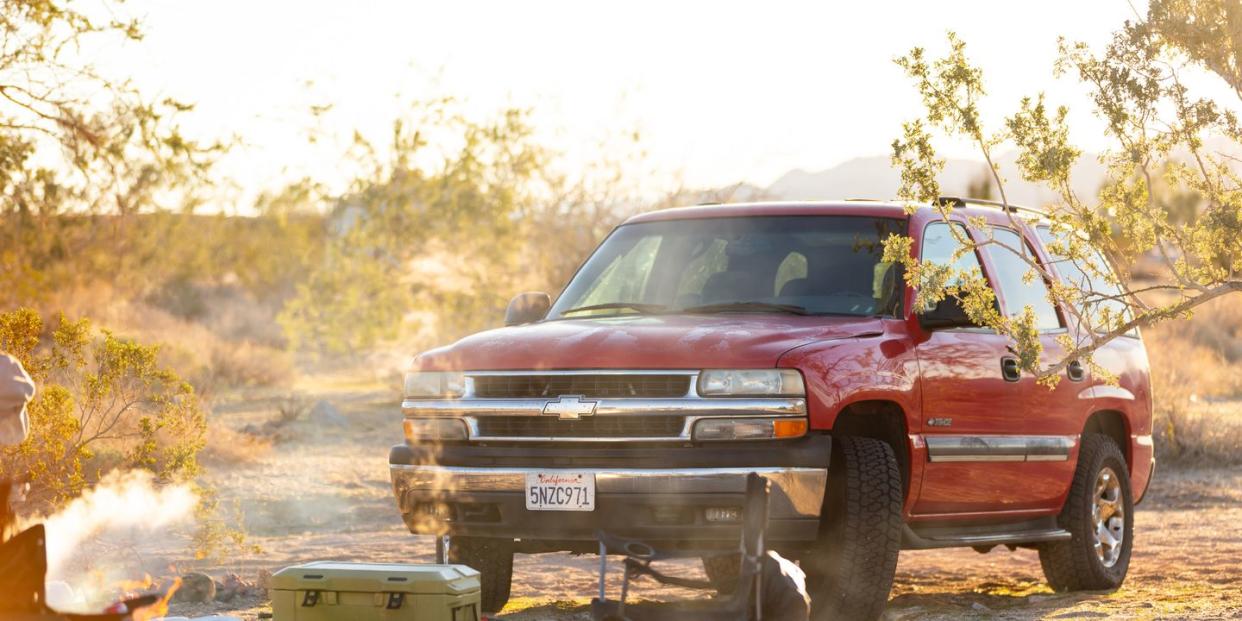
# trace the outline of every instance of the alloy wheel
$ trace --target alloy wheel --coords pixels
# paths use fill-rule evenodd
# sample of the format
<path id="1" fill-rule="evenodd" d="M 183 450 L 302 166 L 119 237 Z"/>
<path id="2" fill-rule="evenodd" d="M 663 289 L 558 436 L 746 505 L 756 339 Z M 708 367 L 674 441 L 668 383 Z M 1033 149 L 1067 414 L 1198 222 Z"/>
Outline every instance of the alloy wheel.
<path id="1" fill-rule="evenodd" d="M 1125 510 L 1120 482 L 1115 472 L 1109 467 L 1104 467 L 1098 474 L 1095 486 L 1095 502 L 1092 512 L 1094 524 L 1094 546 L 1097 556 L 1104 567 L 1113 567 L 1120 557 L 1125 537 Z"/>

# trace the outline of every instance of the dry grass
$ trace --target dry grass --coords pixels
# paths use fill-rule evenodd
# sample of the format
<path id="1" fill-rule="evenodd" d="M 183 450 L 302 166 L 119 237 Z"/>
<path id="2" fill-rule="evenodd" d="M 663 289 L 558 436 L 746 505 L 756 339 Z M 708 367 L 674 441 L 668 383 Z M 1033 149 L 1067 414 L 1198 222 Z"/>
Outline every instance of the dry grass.
<path id="1" fill-rule="evenodd" d="M 292 382 L 294 374 L 292 358 L 288 353 L 246 341 L 239 343 L 219 343 L 210 350 L 210 358 L 197 379 L 200 386 L 216 391 L 229 389 L 286 386 Z"/>
<path id="2" fill-rule="evenodd" d="M 122 336 L 152 343 L 161 343 L 161 360 L 190 381 L 201 396 L 210 401 L 219 394 L 239 389 L 285 387 L 292 383 L 296 374 L 292 355 L 274 346 L 272 338 L 239 327 L 250 321 L 262 323 L 244 298 L 229 295 L 223 300 L 206 300 L 203 305 L 211 311 L 194 318 L 179 315 L 175 312 L 146 302 L 120 299 L 105 285 L 99 285 L 89 290 L 60 292 L 49 307 L 59 309 L 72 318 L 88 317 L 97 325 L 107 328 Z"/>
<path id="3" fill-rule="evenodd" d="M 1145 331 L 1144 336 L 1151 361 L 1157 446 L 1163 459 L 1195 462 L 1242 463 L 1242 304 L 1231 297 L 1213 301 L 1197 311 L 1192 318 L 1167 322 Z"/>
<path id="4" fill-rule="evenodd" d="M 298 392 L 294 392 L 279 398 L 276 406 L 277 416 L 275 420 L 278 424 L 282 425 L 294 422 L 305 417 L 313 405 L 311 398 L 306 394 Z"/>
<path id="5" fill-rule="evenodd" d="M 209 467 L 227 467 L 255 463 L 270 453 L 272 449 L 272 440 L 262 436 L 239 432 L 224 425 L 211 425 L 206 435 L 207 443 L 200 456 L 200 460 Z"/>

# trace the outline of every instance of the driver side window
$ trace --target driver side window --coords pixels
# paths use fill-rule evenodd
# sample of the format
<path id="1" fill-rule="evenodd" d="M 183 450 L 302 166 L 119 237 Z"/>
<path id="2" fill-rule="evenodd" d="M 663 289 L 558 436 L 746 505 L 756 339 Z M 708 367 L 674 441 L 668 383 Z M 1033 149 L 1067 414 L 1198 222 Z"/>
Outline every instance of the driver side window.
<path id="1" fill-rule="evenodd" d="M 582 306 L 613 302 L 646 300 L 645 292 L 651 266 L 654 261 L 662 239 L 658 236 L 643 237 L 627 252 L 618 258 L 605 269 L 588 293 L 575 305 Z"/>
<path id="2" fill-rule="evenodd" d="M 982 267 L 976 252 L 972 250 L 963 251 L 955 260 L 954 256 L 963 246 L 958 237 L 970 239 L 967 229 L 959 223 L 934 222 L 925 227 L 921 248 L 921 260 L 939 265 L 947 265 L 953 268 L 955 272 L 976 269 L 982 274 Z"/>

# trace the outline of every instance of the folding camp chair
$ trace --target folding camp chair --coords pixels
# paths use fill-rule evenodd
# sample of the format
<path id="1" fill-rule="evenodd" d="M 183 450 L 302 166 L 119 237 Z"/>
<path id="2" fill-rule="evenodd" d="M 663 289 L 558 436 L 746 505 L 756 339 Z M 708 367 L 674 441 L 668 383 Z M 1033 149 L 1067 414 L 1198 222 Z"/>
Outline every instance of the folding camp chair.
<path id="1" fill-rule="evenodd" d="M 716 589 L 712 582 L 669 576 L 655 569 L 653 563 L 674 559 L 723 557 L 735 554 L 732 550 L 678 550 L 659 552 L 644 542 L 617 537 L 598 531 L 600 554 L 599 597 L 592 599 L 591 608 L 593 621 L 689 621 L 726 619 L 745 621 L 763 619 L 765 610 L 763 596 L 772 593 L 771 587 L 788 589 L 779 578 L 793 565 L 775 555 L 764 553 L 764 537 L 768 519 L 769 481 L 752 472 L 747 478 L 744 514 L 740 545 L 741 558 L 737 584 L 731 593 L 706 602 L 675 606 L 627 608 L 630 581 L 644 575 L 660 583 L 694 589 Z M 607 553 L 625 555 L 620 599 L 613 601 L 608 599 L 605 588 L 608 566 Z M 803 584 L 798 584 L 793 598 L 782 597 L 782 607 L 792 603 L 793 615 L 786 606 L 776 618 L 787 619 L 805 618 L 808 611 Z M 763 583 L 769 576 L 777 578 L 770 586 Z"/>

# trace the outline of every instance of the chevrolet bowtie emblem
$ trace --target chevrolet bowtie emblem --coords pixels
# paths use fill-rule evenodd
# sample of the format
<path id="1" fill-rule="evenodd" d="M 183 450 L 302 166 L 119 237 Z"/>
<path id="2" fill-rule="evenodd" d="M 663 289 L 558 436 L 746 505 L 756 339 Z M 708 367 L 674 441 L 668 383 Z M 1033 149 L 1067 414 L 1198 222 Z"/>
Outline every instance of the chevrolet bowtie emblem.
<path id="1" fill-rule="evenodd" d="M 559 396 L 555 401 L 548 401 L 541 412 L 545 415 L 555 415 L 561 420 L 577 420 L 584 416 L 592 416 L 595 412 L 597 402 L 591 401 L 583 401 L 580 395 Z"/>

